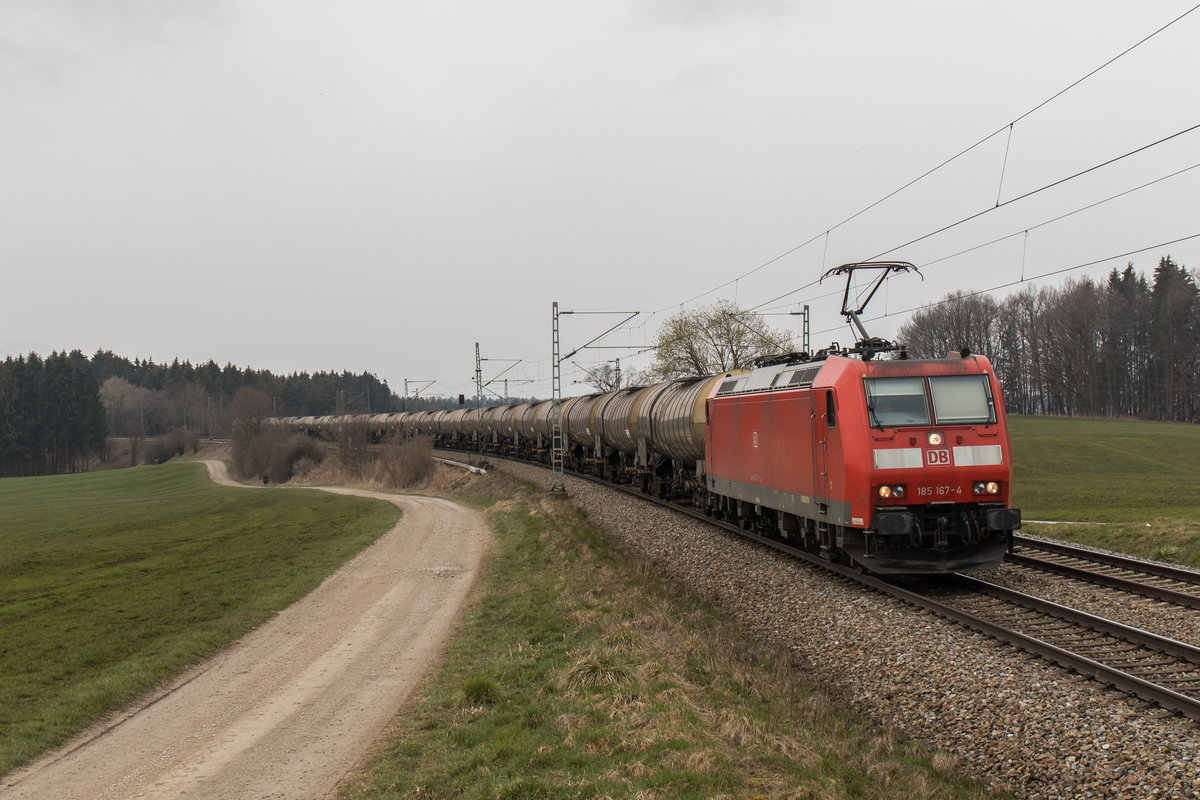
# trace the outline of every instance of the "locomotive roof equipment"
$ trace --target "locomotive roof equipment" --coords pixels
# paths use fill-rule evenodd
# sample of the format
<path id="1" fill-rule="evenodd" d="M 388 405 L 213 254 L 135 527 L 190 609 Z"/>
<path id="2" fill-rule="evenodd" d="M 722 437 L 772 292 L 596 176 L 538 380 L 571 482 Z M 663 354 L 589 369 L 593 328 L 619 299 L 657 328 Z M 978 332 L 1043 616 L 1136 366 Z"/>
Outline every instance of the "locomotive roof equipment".
<path id="1" fill-rule="evenodd" d="M 911 262 L 895 261 L 850 262 L 831 269 L 822 276 L 821 281 L 833 275 L 846 275 L 846 281 L 841 310 L 841 314 L 855 327 L 861 337 L 854 347 L 844 351 L 860 355 L 864 361 L 868 361 L 879 353 L 900 350 L 902 359 L 907 357 L 902 347 L 894 342 L 878 337 L 870 337 L 860 319 L 862 313 L 886 278 L 893 272 L 914 272 L 924 280 L 918 269 Z M 856 307 L 851 307 L 850 294 L 855 272 L 875 271 L 879 273 L 864 290 L 858 293 L 859 302 Z"/>

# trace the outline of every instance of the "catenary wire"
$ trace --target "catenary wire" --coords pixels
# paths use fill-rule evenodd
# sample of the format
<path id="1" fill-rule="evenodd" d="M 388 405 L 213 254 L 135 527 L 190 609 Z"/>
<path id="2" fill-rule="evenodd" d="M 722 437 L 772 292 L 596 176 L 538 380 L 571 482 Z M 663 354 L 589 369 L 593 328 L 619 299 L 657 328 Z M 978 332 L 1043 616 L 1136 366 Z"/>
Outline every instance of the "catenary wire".
<path id="1" fill-rule="evenodd" d="M 922 309 L 938 307 L 954 300 L 991 293 L 1014 286 L 1121 259 L 1200 238 L 1200 232 L 1168 241 L 1075 265 L 1061 268 L 1026 277 L 984 289 L 975 290 L 958 295 L 953 298 L 947 298 L 868 318 L 864 322 L 876 321 L 892 316 L 911 313 Z M 814 332 L 814 335 L 834 332 L 841 329 L 841 325 Z"/>
<path id="2" fill-rule="evenodd" d="M 1012 131 L 1013 126 L 1057 100 L 1071 90 L 1104 69 L 1140 47 L 1200 8 L 1200 4 L 1196 4 L 1165 25 L 1115 55 L 1110 59 L 1049 97 L 1027 110 L 1017 118 L 997 128 L 986 136 L 964 149 L 911 180 L 849 216 L 824 231 L 766 261 L 718 286 L 691 297 L 687 300 L 663 307 L 653 313 L 658 314 L 679 306 L 683 306 L 704 296 L 726 288 L 778 261 L 805 247 L 849 223 L 904 191 L 966 155 L 998 136 L 1005 131 Z M 996 207 L 1000 206 L 1000 194 L 997 190 Z"/>
<path id="3" fill-rule="evenodd" d="M 999 243 L 1063 220 L 1083 212 L 1178 176 L 1200 167 L 1199 162 L 1155 179 L 1135 186 L 1042 222 L 971 247 L 932 260 L 926 261 L 919 265 L 921 270 L 941 263 Z M 795 302 L 812 302 L 839 294 L 841 290 L 802 299 Z M 813 285 L 809 284 L 792 292 L 800 291 Z M 749 310 L 753 311 L 763 307 L 759 305 Z"/>
<path id="4" fill-rule="evenodd" d="M 865 260 L 875 260 L 895 251 L 920 242 L 997 210 L 1098 170 L 1192 132 L 1200 128 L 1199 123 L 1083 170 L 982 210 L 943 227 L 896 246 L 887 249 Z"/>
<path id="5" fill-rule="evenodd" d="M 1197 4 L 1049 97 L 1033 106 L 1005 125 L 826 230 L 714 288 L 653 312 L 649 316 L 655 316 L 672 308 L 684 306 L 704 296 L 728 287 L 824 237 L 827 241 L 831 233 L 945 167 L 1007 130 L 1010 137 L 1014 126 L 1174 25 L 1200 8 Z M 932 237 L 998 209 L 1015 203 L 1125 159 L 1200 128 L 1198 124 L 1126 153 L 1008 200 L 1000 201 L 1003 181 L 1003 174 L 995 205 L 905 243 L 882 252 L 866 260 L 874 260 L 892 252 Z M 751 312 L 820 283 L 818 279 L 746 310 Z M 1071 213 L 1076 213 L 1114 198 L 1108 198 Z M 593 342 L 624 324 L 626 320 L 600 335 Z M 1065 218 L 1068 214 L 1042 224 Z M 1007 147 L 1004 160 L 1007 164 Z"/>
<path id="6" fill-rule="evenodd" d="M 929 238 L 1003 207 L 1028 198 L 1043 191 L 1097 170 L 1155 146 L 1159 145 L 1200 128 L 1200 124 L 1197 124 L 1086 169 L 1038 188 L 993 207 L 988 208 L 903 244 L 888 249 L 865 260 L 875 260 L 887 254 Z M 747 311 L 755 311 L 820 283 L 819 279 L 807 283 L 752 307 Z M 1194 166 L 1164 177 L 1171 177 L 1194 167 Z M 1151 181 L 1143 186 L 1150 186 L 1158 181 Z M 1097 205 L 1107 200 L 1090 204 Z"/>

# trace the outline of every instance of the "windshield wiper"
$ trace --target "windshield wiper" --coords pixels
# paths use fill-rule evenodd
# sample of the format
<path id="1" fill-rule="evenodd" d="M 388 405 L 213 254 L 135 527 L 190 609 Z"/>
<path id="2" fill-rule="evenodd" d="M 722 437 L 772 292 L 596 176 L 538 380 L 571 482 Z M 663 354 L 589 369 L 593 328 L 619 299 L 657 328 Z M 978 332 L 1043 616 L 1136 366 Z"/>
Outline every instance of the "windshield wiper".
<path id="1" fill-rule="evenodd" d="M 882 430 L 883 426 L 875 412 L 875 402 L 873 397 L 868 392 L 867 401 L 870 423 L 871 427 Z"/>

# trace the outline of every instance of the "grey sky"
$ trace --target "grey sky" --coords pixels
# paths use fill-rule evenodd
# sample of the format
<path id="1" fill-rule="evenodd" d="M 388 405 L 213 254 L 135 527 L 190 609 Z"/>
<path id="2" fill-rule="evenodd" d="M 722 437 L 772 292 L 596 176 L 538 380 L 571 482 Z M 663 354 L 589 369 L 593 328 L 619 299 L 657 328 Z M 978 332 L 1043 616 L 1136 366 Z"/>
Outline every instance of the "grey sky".
<path id="1" fill-rule="evenodd" d="M 537 382 L 510 386 L 513 393 L 549 393 L 550 309 L 653 311 L 601 343 L 641 345 L 681 302 L 747 272 L 829 228 L 1009 122 L 1194 5 L 1183 2 L 828 2 L 655 0 L 599 3 L 228 0 L 217 2 L 0 0 L 0 354 L 105 348 L 130 357 L 228 362 L 276 371 L 371 370 L 400 391 L 404 378 L 437 379 L 433 392 L 471 394 L 476 340 L 487 358 L 526 360 L 506 375 Z M 956 289 L 979 289 L 1200 233 L 1200 168 L 1053 225 L 1039 223 L 1200 161 L 1200 130 L 903 250 L 887 249 L 1197 123 L 1199 11 L 1014 126 L 1001 186 L 1007 135 L 997 136 L 924 182 L 700 303 L 726 297 L 752 307 L 809 283 L 827 267 L 884 254 L 922 265 L 1007 234 L 1032 231 L 923 270 L 927 279 L 897 278 L 871 311 L 890 315 L 869 325 L 872 333 L 892 336 L 907 309 Z M 813 305 L 814 347 L 851 338 L 836 315 L 840 286 L 826 284 L 767 305 L 780 312 Z M 1128 260 L 1149 273 L 1163 251 L 1190 267 L 1200 266 L 1200 239 L 1067 273 L 1097 277 Z M 576 316 L 562 320 L 563 351 L 582 344 L 620 318 Z M 585 367 L 620 354 L 624 367 L 645 366 L 651 355 L 603 349 L 580 354 Z M 795 329 L 795 318 L 771 317 L 772 324 Z M 506 365 L 485 363 L 485 378 Z"/>

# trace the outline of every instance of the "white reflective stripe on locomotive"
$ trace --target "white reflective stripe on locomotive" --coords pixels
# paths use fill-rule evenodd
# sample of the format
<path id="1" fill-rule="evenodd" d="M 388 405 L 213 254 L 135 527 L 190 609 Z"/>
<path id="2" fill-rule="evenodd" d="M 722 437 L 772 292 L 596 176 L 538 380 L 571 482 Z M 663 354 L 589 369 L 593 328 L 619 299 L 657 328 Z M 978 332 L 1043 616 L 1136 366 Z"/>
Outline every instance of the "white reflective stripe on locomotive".
<path id="1" fill-rule="evenodd" d="M 921 448 L 900 448 L 898 449 L 877 449 L 873 450 L 875 469 L 898 469 L 919 468 L 925 466 Z"/>
<path id="2" fill-rule="evenodd" d="M 897 449 L 873 449 L 874 465 L 876 469 L 911 469 L 925 466 L 922 448 L 899 448 Z M 985 446 L 959 446 L 952 448 L 954 466 L 987 466 L 1004 464 L 1001 445 L 987 445 Z"/>
<path id="3" fill-rule="evenodd" d="M 955 466 L 976 466 L 999 465 L 1003 464 L 1003 457 L 1001 445 L 987 445 L 985 446 L 959 446 L 952 448 Z"/>

